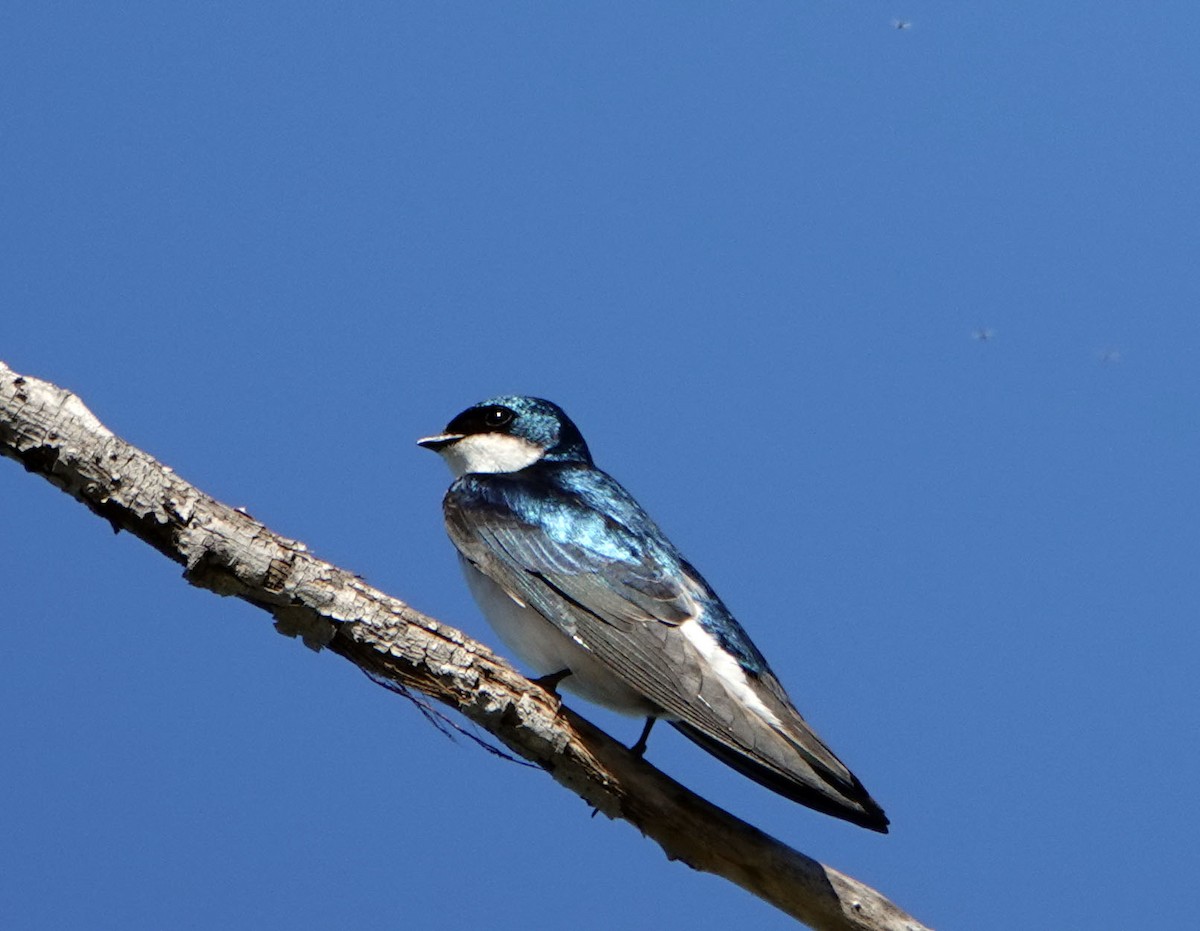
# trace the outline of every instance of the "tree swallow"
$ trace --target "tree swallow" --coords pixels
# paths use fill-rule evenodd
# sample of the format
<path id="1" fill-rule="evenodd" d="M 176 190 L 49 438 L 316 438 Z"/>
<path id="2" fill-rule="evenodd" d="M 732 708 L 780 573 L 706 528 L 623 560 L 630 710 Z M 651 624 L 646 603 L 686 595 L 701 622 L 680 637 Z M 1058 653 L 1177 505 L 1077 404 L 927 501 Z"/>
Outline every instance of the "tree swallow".
<path id="1" fill-rule="evenodd" d="M 648 720 L 633 752 L 642 753 L 652 722 L 662 717 L 696 743 L 748 777 L 796 802 L 885 834 L 889 819 L 849 769 L 830 751 L 799 714 L 758 649 L 711 588 L 621 485 L 595 465 L 580 431 L 557 405 L 531 396 L 501 396 L 474 405 L 452 419 L 443 433 L 417 441 L 440 454 L 456 476 L 443 501 L 447 531 L 458 551 L 470 590 L 500 638 L 551 687 L 558 684 L 589 700 Z"/>

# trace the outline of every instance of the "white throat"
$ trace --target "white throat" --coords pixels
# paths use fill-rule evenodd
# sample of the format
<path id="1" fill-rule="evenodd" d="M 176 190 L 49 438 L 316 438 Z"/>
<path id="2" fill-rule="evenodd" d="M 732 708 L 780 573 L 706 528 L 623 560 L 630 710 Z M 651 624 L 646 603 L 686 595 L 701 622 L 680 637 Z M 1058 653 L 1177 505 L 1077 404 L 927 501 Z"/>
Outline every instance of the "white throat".
<path id="1" fill-rule="evenodd" d="M 495 473 L 514 472 L 533 464 L 542 458 L 545 452 L 541 446 L 511 435 L 495 433 L 472 434 L 443 448 L 440 453 L 456 478 L 469 473 Z"/>

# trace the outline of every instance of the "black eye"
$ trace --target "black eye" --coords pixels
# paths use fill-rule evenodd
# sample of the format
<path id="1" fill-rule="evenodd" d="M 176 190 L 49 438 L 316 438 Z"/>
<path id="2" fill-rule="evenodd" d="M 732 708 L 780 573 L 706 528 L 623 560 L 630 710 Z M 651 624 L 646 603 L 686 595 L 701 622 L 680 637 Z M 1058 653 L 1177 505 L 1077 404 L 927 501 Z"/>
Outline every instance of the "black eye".
<path id="1" fill-rule="evenodd" d="M 483 421 L 486 426 L 493 429 L 505 426 L 513 420 L 514 416 L 514 411 L 504 407 L 497 406 L 487 408 L 483 413 Z"/>

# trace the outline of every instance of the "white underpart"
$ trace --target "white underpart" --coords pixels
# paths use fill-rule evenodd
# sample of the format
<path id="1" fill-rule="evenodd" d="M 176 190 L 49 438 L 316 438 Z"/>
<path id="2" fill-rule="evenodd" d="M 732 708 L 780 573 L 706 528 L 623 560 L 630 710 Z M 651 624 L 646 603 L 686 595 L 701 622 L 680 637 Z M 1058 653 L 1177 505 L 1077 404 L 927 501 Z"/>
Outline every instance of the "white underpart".
<path id="1" fill-rule="evenodd" d="M 461 563 L 469 587 L 489 623 L 509 649 L 537 675 L 546 675 L 569 669 L 571 674 L 562 680 L 559 687 L 572 692 L 590 701 L 628 715 L 643 716 L 654 712 L 653 705 L 628 686 L 590 653 L 535 610 L 527 606 L 464 559 Z"/>
<path id="2" fill-rule="evenodd" d="M 702 627 L 698 619 L 692 618 L 680 624 L 677 628 L 698 652 L 708 671 L 715 675 L 737 701 L 757 714 L 772 726 L 780 725 L 777 716 L 765 705 L 752 686 L 747 674 L 735 657 L 722 648 L 716 638 Z"/>
<path id="3" fill-rule="evenodd" d="M 448 445 L 439 451 L 456 478 L 469 473 L 497 473 L 514 472 L 533 464 L 543 457 L 545 450 L 540 446 L 518 437 L 497 433 L 471 434 Z"/>

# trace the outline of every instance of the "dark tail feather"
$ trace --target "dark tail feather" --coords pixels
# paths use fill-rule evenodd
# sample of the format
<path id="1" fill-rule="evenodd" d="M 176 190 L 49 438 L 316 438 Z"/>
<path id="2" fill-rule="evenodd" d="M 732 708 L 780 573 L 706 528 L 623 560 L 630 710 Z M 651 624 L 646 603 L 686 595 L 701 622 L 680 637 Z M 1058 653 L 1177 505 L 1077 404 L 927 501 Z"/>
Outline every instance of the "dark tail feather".
<path id="1" fill-rule="evenodd" d="M 789 799 L 821 812 L 881 833 L 888 833 L 889 821 L 882 809 L 871 797 L 854 776 L 852 786 L 831 787 L 828 794 L 783 774 L 720 742 L 684 722 L 672 721 L 673 726 L 691 740 L 739 772 L 769 789 Z"/>

